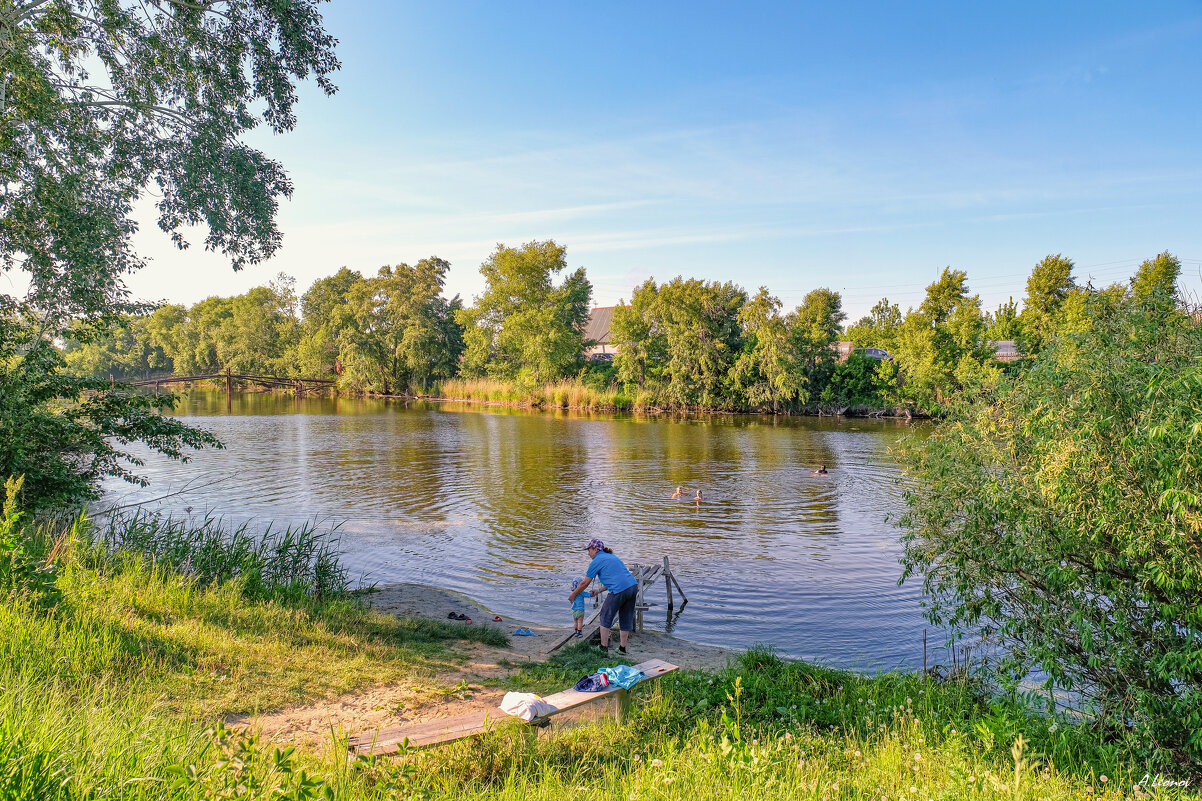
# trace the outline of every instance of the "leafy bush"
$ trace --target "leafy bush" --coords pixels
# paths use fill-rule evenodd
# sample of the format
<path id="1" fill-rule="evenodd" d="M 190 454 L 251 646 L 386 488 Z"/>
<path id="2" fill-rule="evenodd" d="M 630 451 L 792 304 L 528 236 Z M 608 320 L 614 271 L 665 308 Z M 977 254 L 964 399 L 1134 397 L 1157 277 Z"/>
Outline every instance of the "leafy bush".
<path id="1" fill-rule="evenodd" d="M 1175 307 L 1167 294 L 1130 293 L 1120 287 L 1088 297 L 1070 331 L 1050 343 L 1027 372 L 1004 382 L 995 395 L 970 405 L 926 439 L 912 439 L 901 451 L 915 478 L 907 495 L 905 578 L 920 573 L 931 600 L 930 618 L 959 630 L 983 629 L 1003 645 L 997 674 L 1012 684 L 1035 668 L 1046 672 L 1049 684 L 1072 689 L 1089 702 L 1097 724 L 1110 730 L 1125 748 L 1156 765 L 1202 762 L 1202 492 L 1202 362 L 1202 331 L 1196 318 Z"/>

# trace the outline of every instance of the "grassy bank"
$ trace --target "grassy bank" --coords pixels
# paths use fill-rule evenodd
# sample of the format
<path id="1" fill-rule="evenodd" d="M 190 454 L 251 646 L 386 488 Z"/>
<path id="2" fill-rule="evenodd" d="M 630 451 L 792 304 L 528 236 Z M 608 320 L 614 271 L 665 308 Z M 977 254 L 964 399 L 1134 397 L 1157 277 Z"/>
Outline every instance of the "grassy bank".
<path id="1" fill-rule="evenodd" d="M 479 739 L 393 758 L 347 759 L 338 744 L 323 755 L 289 751 L 220 725 L 227 716 L 266 711 L 379 683 L 429 681 L 434 673 L 455 668 L 455 644 L 466 637 L 500 643 L 499 632 L 434 621 L 398 619 L 369 612 L 332 575 L 313 533 L 278 532 L 265 544 L 235 533 L 142 520 L 139 529 L 21 528 L 21 559 L 44 572 L 10 571 L 0 610 L 0 798 L 56 799 L 343 798 L 508 799 L 590 797 L 613 799 L 738 798 L 1072 799 L 1132 797 L 1146 766 L 1124 764 L 1118 744 L 1099 743 L 1087 728 L 1025 715 L 1017 705 L 984 703 L 966 684 L 940 684 L 914 676 L 863 677 L 783 660 L 758 649 L 719 673 L 686 672 L 639 691 L 633 715 L 625 724 L 592 724 L 532 738 L 530 729 L 512 727 Z M 599 663 L 600 654 L 584 645 L 544 663 L 517 668 L 511 686 L 549 691 L 562 688 Z"/>

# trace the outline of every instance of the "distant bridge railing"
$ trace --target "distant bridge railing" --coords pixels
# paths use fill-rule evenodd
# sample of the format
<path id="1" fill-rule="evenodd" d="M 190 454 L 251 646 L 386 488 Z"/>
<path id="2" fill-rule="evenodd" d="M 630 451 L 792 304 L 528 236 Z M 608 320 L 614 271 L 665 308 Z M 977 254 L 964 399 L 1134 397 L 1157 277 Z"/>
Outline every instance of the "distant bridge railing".
<path id="1" fill-rule="evenodd" d="M 333 379 L 310 378 L 288 378 L 273 376 L 234 373 L 228 368 L 225 372 L 163 377 L 128 382 L 131 386 L 154 387 L 158 391 L 163 384 L 184 383 L 208 380 L 224 380 L 226 384 L 227 398 L 232 394 L 234 381 L 257 383 L 264 386 L 288 388 L 302 394 L 308 389 L 320 389 L 332 387 L 336 383 Z"/>

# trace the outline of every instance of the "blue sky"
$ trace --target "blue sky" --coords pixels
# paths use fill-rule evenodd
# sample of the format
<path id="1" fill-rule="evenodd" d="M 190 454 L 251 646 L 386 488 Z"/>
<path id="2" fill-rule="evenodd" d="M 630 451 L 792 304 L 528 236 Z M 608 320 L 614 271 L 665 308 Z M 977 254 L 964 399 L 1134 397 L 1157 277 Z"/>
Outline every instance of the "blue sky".
<path id="1" fill-rule="evenodd" d="M 553 238 L 567 247 L 569 265 L 587 268 L 597 305 L 612 305 L 648 276 L 663 282 L 677 275 L 735 282 L 752 291 L 765 284 L 791 310 L 811 288 L 840 290 L 852 321 L 885 295 L 905 308 L 920 303 L 924 289 L 946 265 L 965 270 L 987 309 L 1022 294 L 1031 266 L 1051 252 L 1075 259 L 1079 278 L 1106 284 L 1129 277 L 1140 261 L 1166 249 L 1185 260 L 1184 287 L 1202 293 L 1202 4 L 1197 2 L 941 4 L 390 2 L 346 0 L 325 6 L 327 29 L 340 40 L 339 94 L 328 99 L 312 85 L 303 90 L 297 130 L 282 137 L 256 136 L 254 143 L 283 160 L 295 183 L 295 197 L 280 210 L 285 246 L 274 260 L 235 275 L 219 255 L 175 251 L 147 217 L 137 244 L 155 263 L 129 282 L 139 297 L 191 303 L 211 294 L 236 294 L 287 271 L 304 287 L 344 265 L 370 275 L 380 266 L 437 255 L 453 262 L 447 290 L 470 299 L 484 288 L 478 267 L 496 245 Z"/>

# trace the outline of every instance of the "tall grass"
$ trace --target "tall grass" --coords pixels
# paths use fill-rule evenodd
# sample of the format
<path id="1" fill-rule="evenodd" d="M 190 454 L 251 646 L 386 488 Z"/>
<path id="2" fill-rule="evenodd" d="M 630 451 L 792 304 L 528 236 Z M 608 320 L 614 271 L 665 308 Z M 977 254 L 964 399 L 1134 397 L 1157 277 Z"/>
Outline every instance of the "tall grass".
<path id="1" fill-rule="evenodd" d="M 635 401 L 618 387 L 612 385 L 602 388 L 581 381 L 568 379 L 527 387 L 519 383 L 480 378 L 476 379 L 451 379 L 444 382 L 437 388 L 436 394 L 444 398 L 472 402 L 513 404 L 544 408 L 576 409 L 594 411 L 637 411 Z"/>
<path id="2" fill-rule="evenodd" d="M 240 579 L 244 590 L 250 595 L 257 596 L 285 591 L 319 598 L 345 595 L 351 586 L 348 571 L 339 563 L 336 534 L 320 532 L 309 523 L 275 532 L 270 524 L 260 533 L 252 532 L 247 523 L 228 530 L 218 518 L 208 517 L 196 522 L 137 511 L 114 515 L 103 529 L 90 529 L 98 533 L 88 544 L 91 548 L 101 547 L 108 555 L 131 554 L 143 557 L 176 573 L 193 578 L 202 586 Z"/>

